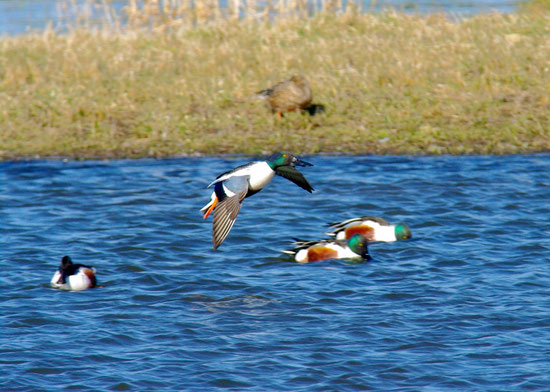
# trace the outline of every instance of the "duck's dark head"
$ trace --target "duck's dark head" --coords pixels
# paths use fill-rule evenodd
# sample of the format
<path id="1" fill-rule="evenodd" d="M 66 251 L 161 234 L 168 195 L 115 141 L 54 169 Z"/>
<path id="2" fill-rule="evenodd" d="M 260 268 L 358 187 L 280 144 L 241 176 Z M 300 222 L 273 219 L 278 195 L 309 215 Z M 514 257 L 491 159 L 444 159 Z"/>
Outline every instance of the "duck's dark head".
<path id="1" fill-rule="evenodd" d="M 285 152 L 279 152 L 274 154 L 266 161 L 270 167 L 274 170 L 279 167 L 286 166 L 313 166 L 313 165 L 300 159 L 289 153 Z"/>
<path id="2" fill-rule="evenodd" d="M 63 271 L 68 269 L 73 264 L 71 258 L 68 256 L 63 256 L 63 257 L 61 260 L 60 266 L 59 268 L 60 272 L 64 272 Z"/>
<path id="3" fill-rule="evenodd" d="M 60 284 L 65 284 L 66 282 L 66 278 L 69 274 L 70 276 L 69 270 L 70 270 L 72 265 L 73 265 L 71 258 L 68 256 L 63 256 L 59 268 L 58 268 L 60 275 L 59 279 L 57 283 Z"/>
<path id="4" fill-rule="evenodd" d="M 371 259 L 368 250 L 368 243 L 365 237 L 359 234 L 354 234 L 348 241 L 348 245 L 351 250 L 355 253 L 359 255 L 364 259 L 367 260 Z"/>
<path id="5" fill-rule="evenodd" d="M 401 240 L 408 239 L 412 238 L 412 234 L 409 227 L 405 224 L 404 223 L 400 223 L 395 226 L 395 236 L 397 240 Z"/>

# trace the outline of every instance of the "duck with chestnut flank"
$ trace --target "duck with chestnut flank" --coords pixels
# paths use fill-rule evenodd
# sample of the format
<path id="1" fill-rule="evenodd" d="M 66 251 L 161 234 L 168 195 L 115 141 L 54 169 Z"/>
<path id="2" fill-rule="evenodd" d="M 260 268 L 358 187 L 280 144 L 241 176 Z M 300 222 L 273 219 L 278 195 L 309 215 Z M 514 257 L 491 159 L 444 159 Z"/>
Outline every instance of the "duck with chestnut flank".
<path id="1" fill-rule="evenodd" d="M 339 240 L 351 238 L 354 234 L 361 234 L 369 241 L 378 241 L 389 242 L 408 239 L 412 238 L 411 230 L 405 223 L 391 224 L 383 218 L 368 216 L 364 216 L 346 220 L 342 222 L 334 223 L 329 224 L 334 230 L 325 234 L 334 237 Z"/>
<path id="2" fill-rule="evenodd" d="M 69 256 L 64 256 L 61 261 L 60 266 L 53 276 L 50 283 L 53 287 L 66 290 L 77 291 L 86 289 L 96 287 L 97 283 L 95 275 L 96 269 L 92 267 L 80 264 L 74 264 Z"/>
<path id="3" fill-rule="evenodd" d="M 309 241 L 297 240 L 294 242 L 295 248 L 282 252 L 293 256 L 295 261 L 302 263 L 314 262 L 329 259 L 354 259 L 361 258 L 364 260 L 370 260 L 371 258 L 368 252 L 368 247 L 367 240 L 362 236 L 358 234 L 347 240 L 333 240 L 335 239 L 316 241 Z"/>

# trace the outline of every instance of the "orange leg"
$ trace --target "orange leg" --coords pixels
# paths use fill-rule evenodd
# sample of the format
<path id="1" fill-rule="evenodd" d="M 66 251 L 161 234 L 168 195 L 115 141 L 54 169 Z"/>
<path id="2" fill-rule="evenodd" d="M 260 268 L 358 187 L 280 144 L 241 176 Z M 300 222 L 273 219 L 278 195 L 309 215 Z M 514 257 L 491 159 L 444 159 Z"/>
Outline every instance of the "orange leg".
<path id="1" fill-rule="evenodd" d="M 217 204 L 218 200 L 217 196 L 216 196 L 212 203 L 212 204 L 205 213 L 203 217 L 203 219 L 206 219 L 214 209 Z"/>

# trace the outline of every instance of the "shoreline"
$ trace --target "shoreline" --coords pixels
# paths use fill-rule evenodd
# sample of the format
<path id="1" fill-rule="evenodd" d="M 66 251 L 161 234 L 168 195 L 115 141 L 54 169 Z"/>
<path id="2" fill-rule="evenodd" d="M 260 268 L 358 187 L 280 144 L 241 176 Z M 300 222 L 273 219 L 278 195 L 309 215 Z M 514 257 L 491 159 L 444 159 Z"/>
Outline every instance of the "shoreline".
<path id="1" fill-rule="evenodd" d="M 269 156 L 276 151 L 256 154 L 248 153 L 201 154 L 188 154 L 154 157 L 149 156 L 137 157 L 89 157 L 83 158 L 66 156 L 66 157 L 55 156 L 31 157 L 15 157 L 11 159 L 0 160 L 0 164 L 24 162 L 102 162 L 125 161 L 144 161 L 149 160 L 153 161 L 168 160 L 197 159 L 207 159 L 211 158 L 222 159 L 261 159 Z M 531 156 L 550 156 L 550 151 L 545 151 L 541 152 L 524 152 L 501 154 L 478 154 L 474 153 L 466 154 L 382 154 L 362 153 L 356 154 L 334 153 L 312 153 L 296 154 L 302 157 L 371 157 L 375 158 L 380 157 L 400 157 L 413 159 L 417 158 L 466 157 L 504 157 Z"/>

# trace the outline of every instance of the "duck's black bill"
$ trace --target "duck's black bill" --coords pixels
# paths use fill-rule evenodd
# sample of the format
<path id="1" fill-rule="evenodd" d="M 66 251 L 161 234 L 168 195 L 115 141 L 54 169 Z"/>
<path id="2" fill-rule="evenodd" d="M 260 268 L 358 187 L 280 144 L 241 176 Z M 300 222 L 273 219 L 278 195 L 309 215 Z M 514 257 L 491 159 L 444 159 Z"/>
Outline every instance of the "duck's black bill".
<path id="1" fill-rule="evenodd" d="M 312 166 L 314 165 L 308 162 L 307 162 L 295 157 L 294 165 L 299 166 Z"/>
<path id="2" fill-rule="evenodd" d="M 311 193 L 313 190 L 312 186 L 308 182 L 301 172 L 295 168 L 291 166 L 284 166 L 276 168 L 275 173 L 280 176 L 284 177 L 307 191 Z"/>

